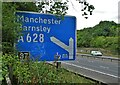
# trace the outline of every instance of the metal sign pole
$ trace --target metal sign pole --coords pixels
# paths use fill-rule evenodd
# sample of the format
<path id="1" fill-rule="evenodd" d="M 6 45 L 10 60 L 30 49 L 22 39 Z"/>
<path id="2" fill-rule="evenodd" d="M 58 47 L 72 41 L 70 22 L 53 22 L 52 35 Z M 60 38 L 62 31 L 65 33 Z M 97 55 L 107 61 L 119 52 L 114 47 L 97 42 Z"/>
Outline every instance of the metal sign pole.
<path id="1" fill-rule="evenodd" d="M 58 55 L 58 51 L 57 54 L 53 57 L 55 58 L 55 62 L 57 70 L 61 67 L 61 62 L 58 62 L 59 58 L 60 60 L 60 55 Z"/>

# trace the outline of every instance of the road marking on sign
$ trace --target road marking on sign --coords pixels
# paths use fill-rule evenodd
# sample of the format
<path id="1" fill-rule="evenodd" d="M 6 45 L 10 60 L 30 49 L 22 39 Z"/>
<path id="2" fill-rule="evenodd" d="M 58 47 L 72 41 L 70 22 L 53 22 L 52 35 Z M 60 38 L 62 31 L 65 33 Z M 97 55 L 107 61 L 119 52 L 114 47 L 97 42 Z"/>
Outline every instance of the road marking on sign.
<path id="1" fill-rule="evenodd" d="M 74 42 L 72 38 L 69 39 L 69 46 L 65 44 L 61 41 L 53 36 L 49 38 L 51 39 L 51 41 L 59 46 L 69 52 L 69 59 L 73 59 L 73 48 L 74 50 L 73 45 Z"/>
<path id="2" fill-rule="evenodd" d="M 99 71 L 88 68 L 80 66 L 74 64 L 63 62 L 61 63 L 63 63 L 73 66 L 84 69 L 91 71 L 92 71 L 102 74 L 113 77 L 118 78 L 120 78 L 119 76 L 117 76 L 110 74 Z"/>

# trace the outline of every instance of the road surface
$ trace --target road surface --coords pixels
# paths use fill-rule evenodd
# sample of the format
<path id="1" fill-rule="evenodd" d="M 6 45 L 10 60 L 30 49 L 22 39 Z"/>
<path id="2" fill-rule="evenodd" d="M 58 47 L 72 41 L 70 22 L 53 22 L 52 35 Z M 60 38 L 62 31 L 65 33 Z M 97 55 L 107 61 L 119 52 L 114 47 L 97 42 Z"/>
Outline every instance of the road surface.
<path id="1" fill-rule="evenodd" d="M 118 62 L 116 61 L 111 62 L 110 60 L 104 60 L 100 59 L 96 58 L 98 59 L 87 57 L 81 57 L 80 55 L 78 56 L 77 57 L 75 61 L 68 61 L 62 62 L 62 66 L 67 69 L 69 70 L 80 74 L 93 79 L 101 82 L 109 84 L 118 85 L 118 80 L 120 79 L 119 75 L 118 70 L 120 67 L 118 64 Z"/>

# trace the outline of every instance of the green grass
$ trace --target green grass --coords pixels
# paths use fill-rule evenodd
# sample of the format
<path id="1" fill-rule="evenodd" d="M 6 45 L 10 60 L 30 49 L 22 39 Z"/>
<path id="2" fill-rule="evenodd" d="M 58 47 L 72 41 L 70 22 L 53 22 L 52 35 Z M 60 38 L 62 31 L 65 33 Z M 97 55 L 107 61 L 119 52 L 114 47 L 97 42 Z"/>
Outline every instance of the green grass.
<path id="1" fill-rule="evenodd" d="M 85 83 L 90 85 L 92 85 L 94 84 L 97 85 L 97 83 L 95 81 L 92 81 L 93 80 L 87 79 L 86 78 L 79 75 L 69 71 L 63 68 L 59 68 L 59 70 L 58 71 L 56 70 L 56 67 L 54 67 L 54 66 L 50 65 L 49 66 L 52 69 L 51 72 L 57 72 L 55 74 L 56 75 L 56 80 L 53 79 L 53 80 L 50 80 L 51 82 L 56 83 L 57 82 L 57 83 L 81 83 L 82 84 Z M 56 81 L 57 80 L 57 81 Z"/>
<path id="2" fill-rule="evenodd" d="M 67 83 L 65 82 L 70 83 L 87 83 L 92 84 L 96 82 L 93 81 L 80 76 L 77 74 L 75 74 L 64 69 L 62 69 L 62 71 L 58 73 L 59 79 L 62 79 L 60 81 L 63 83 Z"/>

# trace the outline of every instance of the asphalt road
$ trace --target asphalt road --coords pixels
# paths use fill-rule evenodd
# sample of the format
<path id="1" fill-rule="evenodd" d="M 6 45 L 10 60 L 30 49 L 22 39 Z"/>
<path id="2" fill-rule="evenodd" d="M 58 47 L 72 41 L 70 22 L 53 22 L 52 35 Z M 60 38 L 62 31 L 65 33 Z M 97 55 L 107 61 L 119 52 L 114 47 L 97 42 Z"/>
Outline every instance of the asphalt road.
<path id="1" fill-rule="evenodd" d="M 93 79 L 104 83 L 116 85 L 116 84 L 118 85 L 119 82 L 118 82 L 120 79 L 120 77 L 118 73 L 118 70 L 120 67 L 118 64 L 118 62 L 116 61 L 111 62 L 110 60 L 103 60 L 96 58 L 98 59 L 87 57 L 81 57 L 80 55 L 78 56 L 77 57 L 75 61 L 68 61 L 62 62 L 62 66 L 67 69 L 69 70 L 80 74 Z"/>

